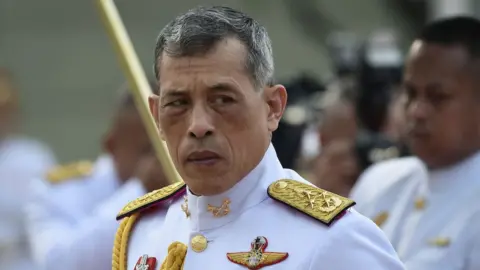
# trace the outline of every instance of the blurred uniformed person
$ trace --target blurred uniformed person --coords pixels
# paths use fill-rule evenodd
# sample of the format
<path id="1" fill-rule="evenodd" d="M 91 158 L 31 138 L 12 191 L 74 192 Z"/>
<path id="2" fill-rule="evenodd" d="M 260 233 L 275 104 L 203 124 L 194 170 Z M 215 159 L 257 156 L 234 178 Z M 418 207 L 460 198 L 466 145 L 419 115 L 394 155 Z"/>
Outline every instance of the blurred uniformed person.
<path id="1" fill-rule="evenodd" d="M 259 269 L 265 267 L 273 269 L 382 270 L 404 269 L 382 232 L 368 219 L 349 209 L 355 202 L 312 186 L 295 172 L 282 167 L 271 143 L 271 134 L 277 127 L 286 105 L 287 98 L 285 87 L 272 84 L 274 68 L 270 41 L 265 28 L 244 13 L 225 7 L 194 8 L 173 20 L 161 32 L 156 45 L 155 65 L 160 87 L 160 96 L 150 98 L 151 109 L 173 161 L 184 181 L 153 192 L 130 203 L 120 212 L 119 217 L 122 221 L 115 242 L 113 257 L 113 269 L 246 269 Z"/>
<path id="2" fill-rule="evenodd" d="M 26 200 L 25 188 L 33 177 L 39 177 L 55 164 L 55 157 L 49 148 L 41 142 L 21 136 L 17 132 L 18 116 L 18 93 L 12 76 L 9 71 L 0 68 L 0 270 L 9 270 L 13 269 L 24 270 L 30 270 L 34 269 L 28 248 L 24 222 L 24 216 L 21 210 Z"/>
<path id="3" fill-rule="evenodd" d="M 141 118 L 127 89 L 124 89 L 109 130 L 104 138 L 103 147 L 106 153 L 98 158 L 94 164 L 85 161 L 72 163 L 52 169 L 44 179 L 36 181 L 32 187 L 32 199 L 27 207 L 28 228 L 33 254 L 37 264 L 44 270 L 67 269 L 72 270 L 77 269 L 102 270 L 111 267 L 111 258 L 112 242 L 118 225 L 115 221 L 115 215 L 125 203 L 154 189 L 162 187 L 166 183 L 155 156 Z"/>
<path id="4" fill-rule="evenodd" d="M 324 147 L 322 152 L 317 159 L 314 168 L 314 184 L 322 188 L 346 197 L 348 197 L 351 190 L 353 188 L 362 172 L 374 164 L 387 160 L 408 155 L 408 151 L 403 147 L 395 143 L 382 134 L 370 132 L 365 130 L 358 133 L 354 140 L 350 140 L 346 138 L 339 138 L 332 141 Z"/>
<path id="5" fill-rule="evenodd" d="M 425 27 L 422 32 L 412 44 L 406 63 L 403 85 L 406 96 L 406 115 L 407 131 L 406 140 L 411 150 L 417 157 L 394 160 L 375 166 L 365 173 L 352 193 L 352 197 L 358 201 L 358 210 L 373 219 L 385 232 L 409 270 L 450 270 L 454 269 L 471 270 L 480 269 L 480 97 L 480 21 L 470 17 L 453 17 L 434 22 Z"/>

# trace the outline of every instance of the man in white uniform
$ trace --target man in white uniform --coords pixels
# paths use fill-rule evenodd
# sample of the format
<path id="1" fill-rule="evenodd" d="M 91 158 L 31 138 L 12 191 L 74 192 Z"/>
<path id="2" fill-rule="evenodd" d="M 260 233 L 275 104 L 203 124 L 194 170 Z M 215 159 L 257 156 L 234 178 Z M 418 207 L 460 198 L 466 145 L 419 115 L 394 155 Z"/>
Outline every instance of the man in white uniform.
<path id="1" fill-rule="evenodd" d="M 118 225 L 115 221 L 115 216 L 125 203 L 154 189 L 163 187 L 166 183 L 152 150 L 150 142 L 132 98 L 124 88 L 124 93 L 115 113 L 112 124 L 103 142 L 103 147 L 108 154 L 99 157 L 93 166 L 90 162 L 78 162 L 62 166 L 51 170 L 45 179 L 38 179 L 32 186 L 32 197 L 27 207 L 28 229 L 33 253 L 36 263 L 44 270 L 66 269 L 73 270 L 78 269 L 101 270 L 108 269 L 111 264 L 110 254 L 113 246 L 112 242 Z"/>
<path id="2" fill-rule="evenodd" d="M 369 220 L 349 208 L 355 203 L 346 198 L 316 188 L 293 171 L 282 168 L 270 140 L 282 116 L 287 100 L 286 90 L 283 86 L 273 84 L 273 62 L 271 45 L 265 28 L 244 13 L 225 7 L 194 8 L 173 20 L 161 32 L 156 45 L 155 68 L 160 87 L 160 95 L 150 98 L 151 110 L 174 163 L 186 184 L 178 183 L 153 192 L 128 204 L 118 216 L 123 220 L 117 233 L 113 255 L 113 269 L 210 269 L 264 269 L 389 270 L 405 269 L 381 231 Z"/>
<path id="3" fill-rule="evenodd" d="M 363 175 L 350 196 L 358 202 L 357 210 L 374 220 L 385 232 L 409 270 L 480 270 L 480 73 L 480 21 L 473 18 L 456 17 L 434 22 L 426 27 L 412 44 L 406 63 L 403 84 L 406 97 L 406 113 L 408 128 L 406 138 L 412 152 L 418 157 L 400 159 L 386 162 L 373 167 Z"/>
<path id="4" fill-rule="evenodd" d="M 52 166 L 56 163 L 54 155 L 48 147 L 39 141 L 21 136 L 15 131 L 18 117 L 18 94 L 11 75 L 7 70 L 0 69 L 0 270 L 33 270 L 34 268 L 28 248 L 27 239 L 24 223 L 24 216 L 21 210 L 24 206 L 26 199 L 25 188 L 34 177 L 41 177 Z"/>

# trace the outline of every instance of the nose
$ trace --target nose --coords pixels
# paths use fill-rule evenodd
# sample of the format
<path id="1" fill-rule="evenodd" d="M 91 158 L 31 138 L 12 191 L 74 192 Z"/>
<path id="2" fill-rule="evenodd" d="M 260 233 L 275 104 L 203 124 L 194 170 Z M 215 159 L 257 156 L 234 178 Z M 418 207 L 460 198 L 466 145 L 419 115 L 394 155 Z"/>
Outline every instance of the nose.
<path id="1" fill-rule="evenodd" d="M 407 107 L 406 112 L 408 117 L 412 119 L 426 119 L 428 116 L 430 110 L 429 106 L 430 107 L 427 103 L 427 102 L 420 100 L 416 100 L 407 105 Z"/>
<path id="2" fill-rule="evenodd" d="M 191 120 L 190 125 L 188 130 L 189 136 L 195 138 L 200 139 L 209 136 L 213 134 L 214 126 L 213 126 L 211 117 L 208 112 L 206 108 L 202 108 L 201 106 L 197 106 L 192 109 Z"/>

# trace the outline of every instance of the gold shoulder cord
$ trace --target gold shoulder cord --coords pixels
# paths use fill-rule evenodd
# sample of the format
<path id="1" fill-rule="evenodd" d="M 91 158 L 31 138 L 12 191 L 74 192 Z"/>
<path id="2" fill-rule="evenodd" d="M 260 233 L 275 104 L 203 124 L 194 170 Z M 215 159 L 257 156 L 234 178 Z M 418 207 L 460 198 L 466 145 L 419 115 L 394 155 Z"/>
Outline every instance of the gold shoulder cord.
<path id="1" fill-rule="evenodd" d="M 140 213 L 137 213 L 123 219 L 117 231 L 115 238 L 113 251 L 112 258 L 112 270 L 127 270 L 128 260 L 128 243 L 129 239 L 133 226 L 138 218 Z M 173 242 L 169 247 L 167 256 L 161 266 L 159 270 L 183 270 L 183 266 L 187 251 L 187 247 L 185 244 L 178 242 Z"/>
<path id="2" fill-rule="evenodd" d="M 187 247 L 185 244 L 178 242 L 173 242 L 168 248 L 168 252 L 167 256 L 162 264 L 160 268 L 160 270 L 183 270 L 184 268 L 184 262 L 186 255 L 187 251 Z"/>
<path id="3" fill-rule="evenodd" d="M 139 214 L 137 213 L 123 219 L 117 231 L 115 238 L 113 251 L 112 258 L 112 270 L 127 270 L 128 260 L 128 243 L 130 234 L 132 230 L 134 224 L 138 218 Z"/>

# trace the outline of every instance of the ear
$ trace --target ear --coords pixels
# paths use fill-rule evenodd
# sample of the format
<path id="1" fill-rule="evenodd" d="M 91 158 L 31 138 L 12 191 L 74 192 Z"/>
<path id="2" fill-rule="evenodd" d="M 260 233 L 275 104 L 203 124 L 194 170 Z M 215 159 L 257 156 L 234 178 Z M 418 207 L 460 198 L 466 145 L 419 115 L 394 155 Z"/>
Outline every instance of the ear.
<path id="1" fill-rule="evenodd" d="M 159 130 L 159 134 L 162 140 L 164 140 L 164 135 L 160 127 L 159 122 L 159 106 L 160 101 L 159 100 L 159 96 L 155 95 L 150 95 L 148 99 L 150 111 L 154 119 L 158 130 Z"/>
<path id="2" fill-rule="evenodd" d="M 287 94 L 286 90 L 284 86 L 280 84 L 269 87 L 264 88 L 264 98 L 266 102 L 268 111 L 268 116 L 267 121 L 268 125 L 268 129 L 271 133 L 277 129 L 286 107 L 287 99 Z"/>
<path id="3" fill-rule="evenodd" d="M 115 147 L 115 141 L 113 133 L 110 129 L 103 137 L 102 140 L 102 146 L 104 151 L 110 154 L 113 154 Z"/>

